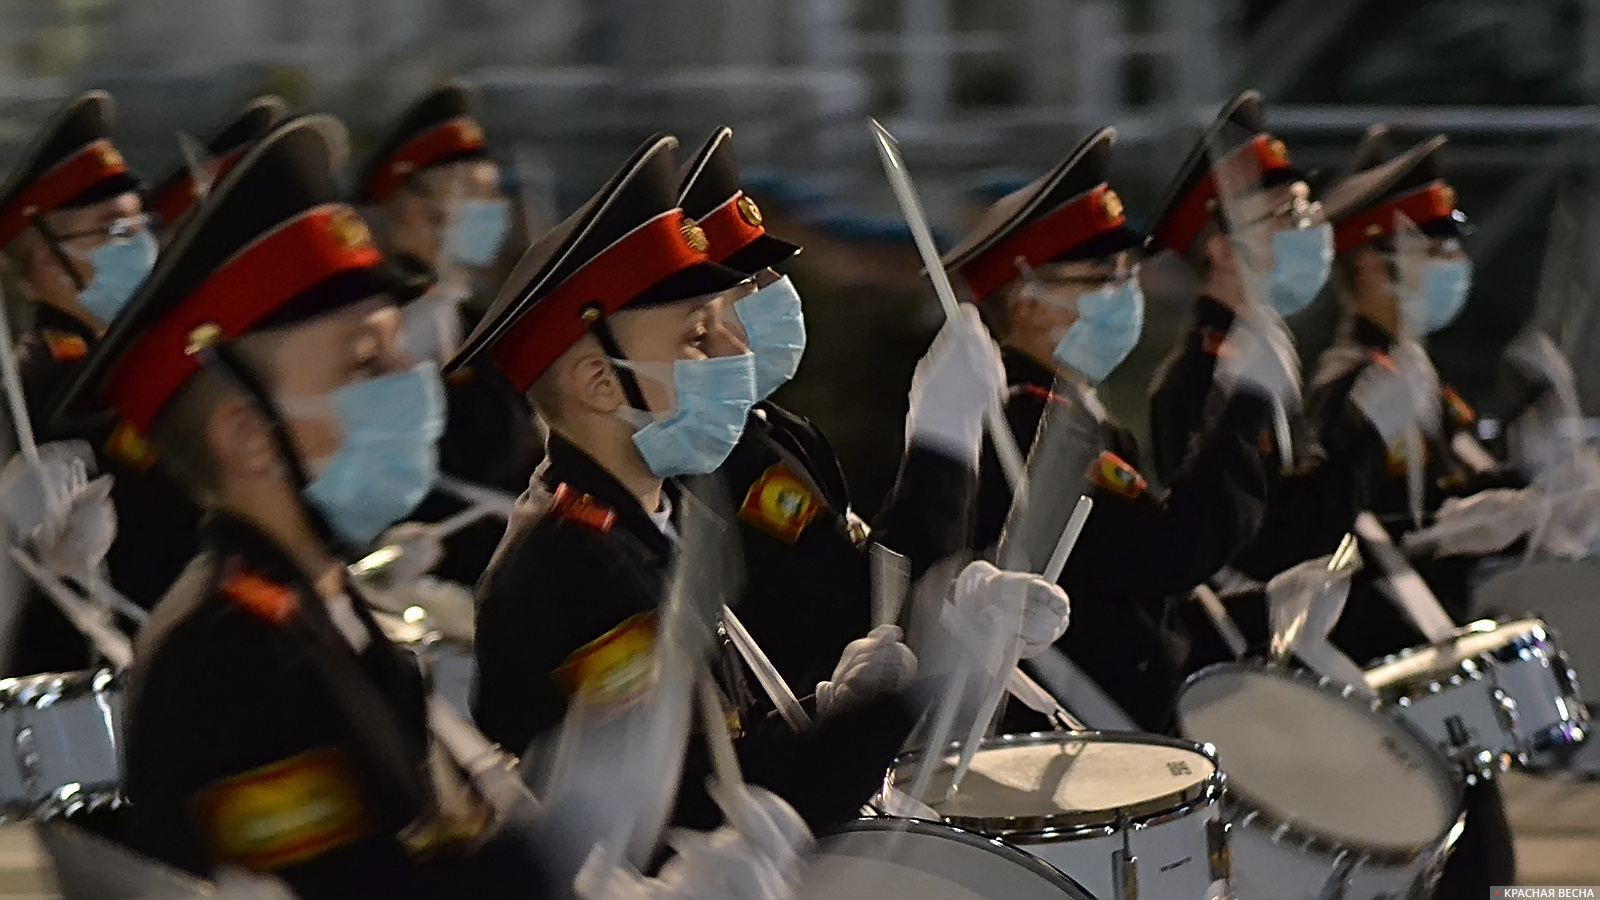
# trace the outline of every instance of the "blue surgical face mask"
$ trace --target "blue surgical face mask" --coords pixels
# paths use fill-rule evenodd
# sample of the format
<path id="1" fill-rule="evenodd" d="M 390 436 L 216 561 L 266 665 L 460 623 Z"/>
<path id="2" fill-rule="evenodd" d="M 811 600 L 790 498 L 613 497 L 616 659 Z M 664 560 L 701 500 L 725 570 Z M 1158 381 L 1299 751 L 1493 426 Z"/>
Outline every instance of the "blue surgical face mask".
<path id="1" fill-rule="evenodd" d="M 280 406 L 292 416 L 296 407 L 316 406 L 318 410 L 305 417 L 332 417 L 339 426 L 343 442 L 332 456 L 308 465 L 314 476 L 303 495 L 340 537 L 356 546 L 364 546 L 413 510 L 433 487 L 438 467 L 437 443 L 443 431 L 445 418 L 442 382 L 436 364 L 428 363 L 340 387 L 326 397 L 309 400 L 279 399 Z"/>
<path id="2" fill-rule="evenodd" d="M 1420 288 L 1417 294 L 1404 298 L 1407 317 L 1422 333 L 1433 333 L 1449 325 L 1462 310 L 1470 290 L 1472 273 L 1470 260 L 1463 258 L 1451 259 L 1429 259 L 1423 266 L 1419 280 Z"/>
<path id="3" fill-rule="evenodd" d="M 807 343 L 801 300 L 789 278 L 785 276 L 752 294 L 735 302 L 733 309 L 745 331 L 755 362 L 756 400 L 764 400 L 795 375 Z"/>
<path id="4" fill-rule="evenodd" d="M 676 393 L 676 408 L 672 414 L 659 420 L 642 410 L 626 409 L 618 415 L 638 428 L 631 438 L 651 471 L 660 478 L 711 473 L 721 466 L 740 439 L 755 396 L 755 362 L 752 353 L 693 360 L 679 360 L 670 364 L 670 376 L 665 373 L 666 364 L 643 364 L 613 359 L 615 364 L 664 383 L 669 380 Z"/>
<path id="5" fill-rule="evenodd" d="M 94 270 L 91 280 L 78 294 L 78 302 L 102 323 L 109 326 L 152 269 L 157 255 L 157 242 L 148 229 L 142 229 L 128 237 L 108 242 L 97 247 L 89 254 L 89 261 Z"/>
<path id="6" fill-rule="evenodd" d="M 510 225 L 510 203 L 504 198 L 489 199 L 463 199 L 455 205 L 445 239 L 445 251 L 454 260 L 467 266 L 482 267 L 491 263 L 504 241 Z"/>
<path id="7" fill-rule="evenodd" d="M 1057 343 L 1052 355 L 1056 362 L 1081 374 L 1092 384 L 1099 384 L 1123 361 L 1137 344 L 1141 334 L 1144 315 L 1144 297 L 1136 274 L 1117 284 L 1109 285 L 1080 296 L 1077 301 L 1078 318 Z"/>
<path id="8" fill-rule="evenodd" d="M 1270 302 L 1280 316 L 1290 316 L 1302 310 L 1312 302 L 1320 291 L 1330 272 L 1334 255 L 1333 230 L 1330 224 L 1324 223 L 1313 227 L 1276 232 L 1274 236 L 1275 265 L 1270 277 Z"/>

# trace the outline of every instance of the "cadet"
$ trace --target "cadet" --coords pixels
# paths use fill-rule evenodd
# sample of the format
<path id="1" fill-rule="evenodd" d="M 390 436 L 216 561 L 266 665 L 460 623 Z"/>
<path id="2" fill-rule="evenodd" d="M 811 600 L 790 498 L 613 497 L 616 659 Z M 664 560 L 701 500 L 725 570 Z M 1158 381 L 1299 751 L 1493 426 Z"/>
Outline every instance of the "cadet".
<path id="1" fill-rule="evenodd" d="M 1465 477 L 1449 446 L 1450 433 L 1471 426 L 1470 409 L 1439 382 L 1419 339 L 1453 322 L 1465 302 L 1470 284 L 1471 264 L 1458 244 L 1466 217 L 1457 209 L 1454 189 L 1439 175 L 1437 155 L 1447 140 L 1439 135 L 1386 162 L 1353 174 L 1328 188 L 1324 205 L 1334 228 L 1336 256 L 1334 275 L 1343 314 L 1339 339 L 1320 359 L 1307 402 L 1313 411 L 1340 407 L 1367 370 L 1395 367 L 1417 398 L 1415 416 L 1406 423 L 1405 433 L 1424 435 L 1425 513 L 1436 509 L 1443 494 L 1460 490 L 1483 479 Z M 1448 862 L 1436 896 L 1443 898 L 1480 896 L 1486 886 L 1515 883 L 1511 836 L 1497 782 L 1490 780 L 1467 789 L 1467 827 Z M 1373 588 L 1370 578 L 1358 577 L 1332 640 L 1359 662 L 1423 640 Z M 1371 509 L 1391 521 L 1409 520 L 1405 450 L 1392 444 L 1384 467 L 1372 474 Z M 1417 259 L 1398 232 L 1401 217 L 1416 227 Z M 1458 622 L 1465 611 L 1443 594 Z"/>
<path id="2" fill-rule="evenodd" d="M 1270 406 L 1256 394 L 1291 389 L 1297 375 L 1264 359 L 1252 370 L 1259 384 L 1232 396 L 1222 424 L 1207 433 L 1188 463 L 1169 480 L 1165 496 L 1148 489 L 1136 468 L 1138 453 L 1131 434 L 1108 417 L 1094 390 L 1138 343 L 1145 311 L 1135 256 L 1141 238 L 1128 227 L 1120 199 L 1105 181 L 1115 131 L 1098 131 L 1042 178 L 998 201 L 944 261 L 983 310 L 1003 352 L 1009 389 L 1005 411 L 1020 447 L 1030 447 L 1048 407 L 1086 423 L 1088 446 L 1077 451 L 1078 485 L 1033 484 L 1030 502 L 1070 507 L 1081 490 L 1091 490 L 1097 504 L 1061 580 L 1076 602 L 1076 621 L 1059 645 L 1142 726 L 1156 732 L 1168 729 L 1186 647 L 1163 598 L 1185 593 L 1227 563 L 1258 527 L 1264 478 L 1253 435 L 1269 421 Z M 992 447 L 985 453 L 974 545 L 993 549 L 1013 501 Z"/>
<path id="3" fill-rule="evenodd" d="M 481 126 L 472 115 L 469 91 L 461 84 L 449 83 L 430 90 L 401 115 L 357 174 L 355 196 L 386 252 L 413 277 L 433 286 L 402 309 L 402 345 L 413 359 L 446 362 L 456 353 L 470 315 L 466 305 L 480 286 L 485 269 L 495 260 L 510 228 L 510 207 L 500 188 L 500 174 Z M 447 377 L 447 427 L 441 446 L 442 473 L 511 493 L 521 492 L 541 456 L 543 439 L 523 397 L 492 367 L 465 366 Z M 471 586 L 485 567 L 502 531 L 498 521 L 475 524 L 448 542 L 446 558 L 437 573 Z M 419 520 L 440 520 L 462 508 L 457 498 L 436 493 L 416 512 Z"/>
<path id="4" fill-rule="evenodd" d="M 801 297 L 791 280 L 772 269 L 801 249 L 766 232 L 760 207 L 741 189 L 730 129 L 719 129 L 682 170 L 679 203 L 706 233 L 711 260 L 755 278 L 756 288 L 720 311 L 720 317 L 754 356 L 756 400 L 735 448 L 719 470 L 737 507 L 746 568 L 760 587 L 749 592 L 739 616 L 797 692 L 803 695 L 824 679 L 845 645 L 871 628 L 865 548 L 869 539 L 907 556 L 912 580 L 963 548 L 976 484 L 974 471 L 957 456 L 928 445 L 926 437 L 907 446 L 898 481 L 871 529 L 855 514 L 843 470 L 825 436 L 812 423 L 772 402 L 770 396 L 796 373 L 805 350 L 806 334 Z M 793 609 L 810 611 L 797 621 Z"/>
<path id="5" fill-rule="evenodd" d="M 152 266 L 157 250 L 137 193 L 139 185 L 108 136 L 115 115 L 111 97 L 99 91 L 83 94 L 66 105 L 44 126 L 0 191 L 0 272 L 5 278 L 11 313 L 32 312 L 32 326 L 19 338 L 17 357 L 30 416 L 42 439 L 49 436 L 44 414 Z M 75 669 L 89 665 L 85 643 L 48 600 L 30 591 L 14 638 L 11 671 L 18 674 Z M 111 559 L 113 581 L 145 606 L 151 604 L 185 562 L 185 552 L 148 544 L 144 553 L 127 554 L 118 546 Z M 113 486 L 117 506 L 141 507 L 146 488 L 170 497 L 171 485 L 145 485 L 131 472 Z M 86 438 L 97 450 L 105 434 L 96 422 L 60 435 Z M 180 515 L 171 524 L 192 526 L 192 519 Z"/>
<path id="6" fill-rule="evenodd" d="M 64 414 L 82 413 L 103 398 L 116 415 L 113 451 L 146 464 L 155 459 L 208 513 L 201 554 L 162 600 L 139 641 L 126 692 L 127 841 L 158 860 L 204 875 L 222 864 L 280 875 L 302 897 L 524 895 L 535 885 L 533 864 L 507 842 L 466 855 L 487 821 L 485 805 L 449 765 L 433 765 L 424 717 L 425 687 L 412 660 L 389 644 L 346 579 L 341 555 L 364 544 L 421 499 L 431 483 L 444 410 L 436 367 L 404 362 L 394 341 L 406 282 L 389 269 L 355 210 L 339 201 L 333 174 L 343 152 L 344 129 L 326 116 L 292 120 L 262 141 L 221 181 L 176 236 L 159 267 L 91 355 L 62 400 Z"/>
<path id="7" fill-rule="evenodd" d="M 546 466 L 523 499 L 493 564 L 479 584 L 475 716 L 487 735 L 508 747 L 523 748 L 560 719 L 573 674 L 626 663 L 624 650 L 647 636 L 676 540 L 675 512 L 688 500 L 677 477 L 713 473 L 739 442 L 755 397 L 755 359 L 719 322 L 720 302 L 746 296 L 753 287 L 743 273 L 710 262 L 708 234 L 678 209 L 671 137 L 649 141 L 594 198 L 530 249 L 456 363 L 489 354 L 513 384 L 526 391 L 550 429 Z M 853 816 L 874 791 L 912 724 L 896 697 L 915 663 L 888 627 L 840 652 L 835 636 L 810 622 L 819 610 L 791 601 L 782 609 L 764 594 L 770 576 L 795 577 L 789 565 L 771 572 L 747 564 L 743 608 L 772 610 L 802 643 L 786 676 L 790 681 L 838 661 L 828 685 L 818 687 L 817 724 L 803 735 L 790 735 L 755 716 L 736 664 L 721 685 L 745 733 L 739 745 L 749 780 L 775 789 L 815 828 Z M 928 397 L 972 397 L 993 347 L 970 323 L 938 345 L 943 352 L 915 378 Z M 952 445 L 961 431 L 975 464 L 982 404 L 961 412 L 914 400 L 927 419 L 911 428 L 913 443 L 935 433 Z M 704 823 L 711 813 L 692 773 L 678 807 L 679 822 Z M 1042 608 L 1057 602 L 1054 627 L 1064 626 L 1065 597 L 1029 599 Z M 861 562 L 853 592 L 866 605 L 866 565 Z M 814 582 L 839 576 L 815 570 Z"/>
<path id="8" fill-rule="evenodd" d="M 248 151 L 287 116 L 287 104 L 280 98 L 270 94 L 253 99 L 211 136 L 201 148 L 206 155 L 198 159 L 183 158 L 175 169 L 147 192 L 147 205 L 154 219 L 153 224 L 166 236 L 171 234 L 180 220 Z M 189 148 L 180 148 L 187 157 Z"/>

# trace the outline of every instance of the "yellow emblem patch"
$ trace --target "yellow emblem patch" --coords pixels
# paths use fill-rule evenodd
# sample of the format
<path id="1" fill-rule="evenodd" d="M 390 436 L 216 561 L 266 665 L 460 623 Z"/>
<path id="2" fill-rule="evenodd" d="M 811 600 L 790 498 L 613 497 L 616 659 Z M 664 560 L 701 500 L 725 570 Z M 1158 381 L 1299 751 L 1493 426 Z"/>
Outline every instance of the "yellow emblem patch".
<path id="1" fill-rule="evenodd" d="M 1441 393 L 1446 407 L 1457 428 L 1469 428 L 1475 425 L 1477 420 L 1475 411 L 1460 394 L 1450 387 L 1443 387 Z"/>
<path id="2" fill-rule="evenodd" d="M 631 617 L 599 638 L 586 644 L 569 656 L 552 674 L 569 695 L 580 696 L 601 710 L 622 708 L 645 696 L 654 685 L 656 674 L 654 650 L 655 642 L 654 613 L 642 613 Z"/>
<path id="3" fill-rule="evenodd" d="M 219 782 L 198 795 L 194 803 L 216 858 L 258 872 L 305 862 L 365 836 L 370 831 L 367 811 L 342 750 L 334 748 L 319 748 Z"/>
<path id="4" fill-rule="evenodd" d="M 788 543 L 794 543 L 823 506 L 807 485 L 793 474 L 785 463 L 780 462 L 770 466 L 748 491 L 738 515 L 744 521 Z"/>
<path id="5" fill-rule="evenodd" d="M 112 431 L 105 445 L 107 454 L 120 461 L 131 469 L 138 472 L 147 471 L 156 461 L 156 452 L 136 427 L 125 421 L 119 423 Z"/>
<path id="6" fill-rule="evenodd" d="M 1091 465 L 1088 474 L 1088 478 L 1091 484 L 1125 498 L 1131 499 L 1140 495 L 1147 488 L 1147 483 L 1135 469 L 1111 451 L 1103 451 Z"/>

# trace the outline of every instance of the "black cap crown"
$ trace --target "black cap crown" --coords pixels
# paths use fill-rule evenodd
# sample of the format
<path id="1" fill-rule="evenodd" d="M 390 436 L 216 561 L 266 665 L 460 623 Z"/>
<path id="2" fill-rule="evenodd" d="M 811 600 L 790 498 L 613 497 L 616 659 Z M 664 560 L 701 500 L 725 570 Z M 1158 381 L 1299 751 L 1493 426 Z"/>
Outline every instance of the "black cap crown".
<path id="1" fill-rule="evenodd" d="M 732 147 L 732 129 L 723 126 L 715 132 L 699 151 L 679 172 L 679 203 L 685 214 L 696 221 L 706 232 L 712 260 L 749 275 L 774 266 L 799 252 L 800 247 L 767 234 L 761 208 L 742 190 L 737 162 Z"/>
<path id="2" fill-rule="evenodd" d="M 209 177 L 213 181 L 221 177 L 241 159 L 247 149 L 265 136 L 287 116 L 287 105 L 280 97 L 265 95 L 252 100 L 204 143 L 212 165 Z M 183 214 L 192 208 L 197 199 L 193 173 L 187 161 L 182 161 L 149 192 L 148 208 L 168 227 L 173 226 Z"/>

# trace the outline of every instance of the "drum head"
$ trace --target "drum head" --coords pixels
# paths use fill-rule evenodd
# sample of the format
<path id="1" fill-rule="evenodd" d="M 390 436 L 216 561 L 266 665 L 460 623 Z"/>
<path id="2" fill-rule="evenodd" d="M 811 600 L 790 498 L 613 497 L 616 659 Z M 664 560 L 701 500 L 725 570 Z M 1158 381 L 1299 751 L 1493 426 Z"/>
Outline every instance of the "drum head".
<path id="1" fill-rule="evenodd" d="M 939 823 L 907 819 L 862 819 L 845 825 L 818 839 L 817 853 L 808 865 L 796 895 L 797 900 L 1095 900 L 1084 888 L 1049 865 L 1006 844 Z"/>
<path id="2" fill-rule="evenodd" d="M 1342 846 L 1380 852 L 1409 853 L 1441 839 L 1460 811 L 1460 789 L 1446 761 L 1401 723 L 1286 672 L 1226 664 L 1201 671 L 1186 683 L 1177 702 L 1180 727 L 1186 737 L 1216 745 L 1230 793 L 1271 818 L 1309 835 Z"/>
<path id="3" fill-rule="evenodd" d="M 1600 563 L 1588 561 L 1545 561 L 1504 570 L 1490 577 L 1476 590 L 1473 600 L 1473 615 L 1516 615 L 1531 611 L 1540 616 L 1556 633 L 1578 678 L 1579 685 L 1600 685 L 1600 601 Z"/>
<path id="4" fill-rule="evenodd" d="M 954 796 L 943 801 L 959 752 L 946 753 L 930 780 L 928 795 L 921 799 L 954 823 L 992 833 L 1048 827 L 1106 826 L 1125 816 L 1136 819 L 1169 811 L 1201 796 L 1215 776 L 1216 766 L 1195 746 L 1176 741 L 1132 735 L 1068 735 L 1039 734 L 1006 736 L 984 741 Z M 918 762 L 914 759 L 896 766 L 895 785 L 908 786 L 914 781 Z"/>
<path id="5" fill-rule="evenodd" d="M 1397 654 L 1396 658 L 1367 668 L 1367 682 L 1376 688 L 1439 680 L 1460 670 L 1464 661 L 1505 648 L 1514 652 L 1518 642 L 1530 640 L 1542 642 L 1545 637 L 1545 623 L 1536 619 L 1520 619 L 1503 623 L 1481 620 L 1457 631 L 1452 639 L 1439 644 L 1419 647 Z"/>

